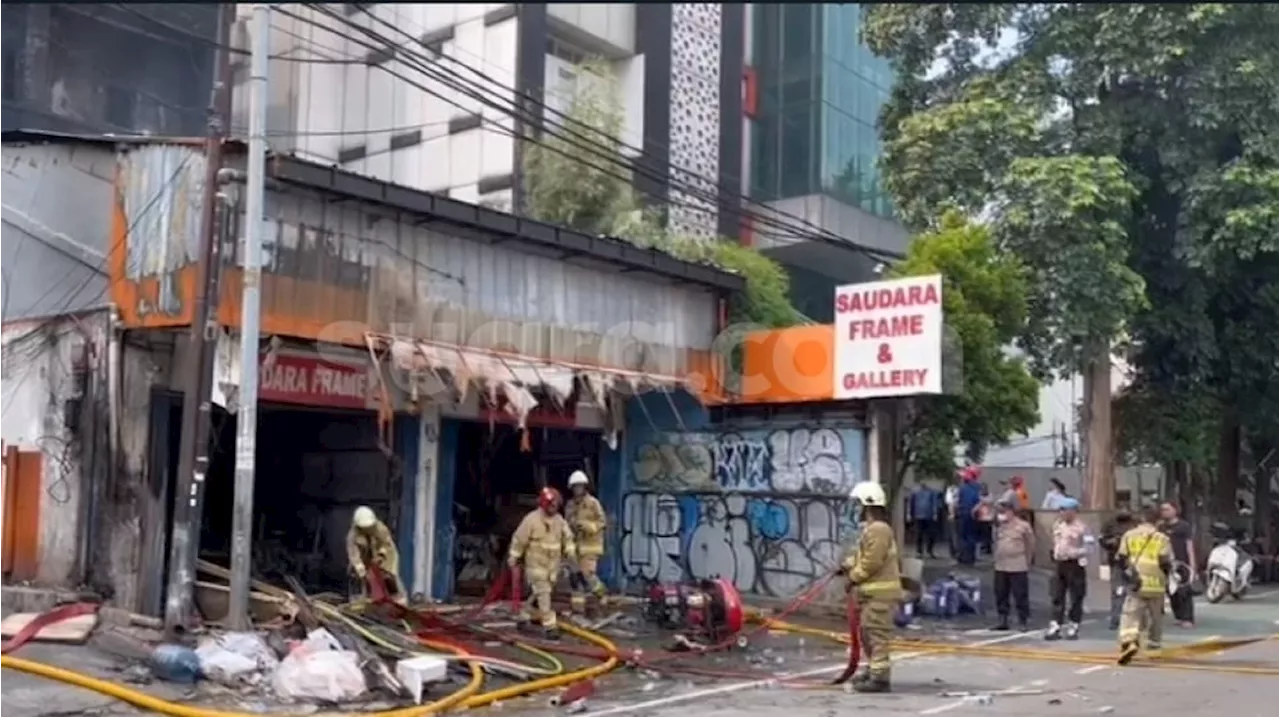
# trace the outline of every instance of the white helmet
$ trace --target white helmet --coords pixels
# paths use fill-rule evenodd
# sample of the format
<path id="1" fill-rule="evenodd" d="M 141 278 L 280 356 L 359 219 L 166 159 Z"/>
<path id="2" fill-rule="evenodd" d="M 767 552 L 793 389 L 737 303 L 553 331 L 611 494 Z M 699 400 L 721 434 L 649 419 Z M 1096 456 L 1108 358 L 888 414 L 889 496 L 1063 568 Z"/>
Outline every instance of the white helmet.
<path id="1" fill-rule="evenodd" d="M 585 472 L 576 469 L 570 476 L 568 480 L 568 486 L 571 487 L 578 485 L 588 485 L 589 480 Z"/>
<path id="2" fill-rule="evenodd" d="M 864 481 L 855 485 L 850 494 L 850 499 L 859 502 L 862 506 L 881 507 L 885 507 L 887 502 L 884 490 L 879 483 L 871 481 Z"/>
<path id="3" fill-rule="evenodd" d="M 372 509 L 366 506 L 360 506 L 355 511 L 353 517 L 353 522 L 356 527 L 360 529 L 368 529 L 374 526 L 377 521 L 376 515 Z"/>

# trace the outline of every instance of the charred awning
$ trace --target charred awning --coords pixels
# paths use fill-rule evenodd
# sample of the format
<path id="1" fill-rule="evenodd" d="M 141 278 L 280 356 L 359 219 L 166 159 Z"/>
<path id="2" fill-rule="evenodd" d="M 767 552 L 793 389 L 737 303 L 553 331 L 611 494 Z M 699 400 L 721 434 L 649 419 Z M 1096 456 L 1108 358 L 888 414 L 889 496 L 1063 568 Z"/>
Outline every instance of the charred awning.
<path id="1" fill-rule="evenodd" d="M 464 346 L 440 341 L 368 334 L 370 349 L 388 356 L 392 368 L 413 375 L 432 375 L 440 385 L 451 386 L 459 394 L 465 394 L 473 387 L 485 393 L 490 403 L 509 412 L 522 427 L 530 411 L 545 399 L 562 407 L 576 395 L 577 400 L 585 399 L 603 408 L 610 407 L 615 397 L 633 395 L 655 390 L 666 392 L 688 388 L 686 380 L 680 377 L 535 358 L 498 350 Z"/>

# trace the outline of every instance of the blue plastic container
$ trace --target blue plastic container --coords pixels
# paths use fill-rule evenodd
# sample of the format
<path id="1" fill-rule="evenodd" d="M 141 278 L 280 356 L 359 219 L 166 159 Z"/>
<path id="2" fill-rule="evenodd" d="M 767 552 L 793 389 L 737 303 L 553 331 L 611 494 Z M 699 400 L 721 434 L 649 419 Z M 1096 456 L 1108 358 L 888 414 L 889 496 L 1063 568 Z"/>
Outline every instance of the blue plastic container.
<path id="1" fill-rule="evenodd" d="M 156 647 L 150 655 L 150 667 L 153 674 L 160 679 L 182 684 L 193 684 L 201 677 L 201 670 L 198 658 L 194 650 L 181 645 L 169 644 L 163 644 Z"/>

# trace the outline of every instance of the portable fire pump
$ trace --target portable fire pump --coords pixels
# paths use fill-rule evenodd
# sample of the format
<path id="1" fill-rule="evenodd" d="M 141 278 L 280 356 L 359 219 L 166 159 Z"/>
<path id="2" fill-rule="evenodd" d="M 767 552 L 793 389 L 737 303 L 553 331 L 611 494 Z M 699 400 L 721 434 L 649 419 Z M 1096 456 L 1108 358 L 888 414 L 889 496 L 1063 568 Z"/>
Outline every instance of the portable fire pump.
<path id="1" fill-rule="evenodd" d="M 644 612 L 647 619 L 665 629 L 678 630 L 688 639 L 707 645 L 721 644 L 740 633 L 745 623 L 743 602 L 740 594 L 729 580 L 715 578 L 689 583 L 669 583 L 655 584 L 650 588 Z"/>

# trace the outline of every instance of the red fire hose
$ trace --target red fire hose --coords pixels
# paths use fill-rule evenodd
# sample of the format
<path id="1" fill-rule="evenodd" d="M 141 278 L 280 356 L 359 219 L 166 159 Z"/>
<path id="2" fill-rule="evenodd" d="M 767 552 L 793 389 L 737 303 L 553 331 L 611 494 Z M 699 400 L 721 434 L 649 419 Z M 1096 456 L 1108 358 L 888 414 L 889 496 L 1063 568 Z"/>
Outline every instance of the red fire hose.
<path id="1" fill-rule="evenodd" d="M 850 679 L 856 672 L 860 662 L 861 650 L 861 621 L 860 608 L 855 590 L 850 590 L 847 597 L 847 612 L 849 632 L 849 654 L 848 663 L 844 671 L 832 681 L 832 685 L 842 684 Z"/>
<path id="2" fill-rule="evenodd" d="M 5 654 L 19 647 L 37 635 L 43 628 L 55 623 L 82 615 L 96 613 L 101 605 L 95 603 L 75 603 L 57 607 L 39 615 L 24 626 L 11 640 L 4 642 L 0 649 L 0 654 Z"/>

